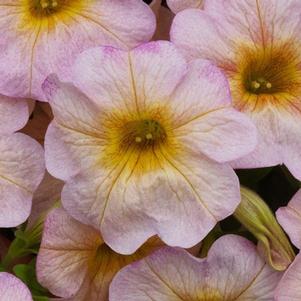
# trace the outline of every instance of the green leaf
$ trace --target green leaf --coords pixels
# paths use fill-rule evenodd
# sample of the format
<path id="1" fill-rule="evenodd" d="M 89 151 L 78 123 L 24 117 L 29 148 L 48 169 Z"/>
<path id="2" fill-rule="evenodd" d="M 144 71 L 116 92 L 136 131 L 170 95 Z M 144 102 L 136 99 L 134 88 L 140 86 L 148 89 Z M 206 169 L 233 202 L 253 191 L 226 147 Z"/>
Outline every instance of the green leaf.
<path id="1" fill-rule="evenodd" d="M 49 301 L 49 298 L 48 297 L 40 296 L 33 296 L 33 300 L 36 301 Z"/>
<path id="2" fill-rule="evenodd" d="M 30 262 L 32 263 L 26 264 L 22 264 L 16 265 L 13 269 L 15 275 L 25 283 L 31 291 L 33 296 L 40 296 L 47 295 L 48 291 L 39 284 L 36 277 L 35 266 L 35 261 Z"/>

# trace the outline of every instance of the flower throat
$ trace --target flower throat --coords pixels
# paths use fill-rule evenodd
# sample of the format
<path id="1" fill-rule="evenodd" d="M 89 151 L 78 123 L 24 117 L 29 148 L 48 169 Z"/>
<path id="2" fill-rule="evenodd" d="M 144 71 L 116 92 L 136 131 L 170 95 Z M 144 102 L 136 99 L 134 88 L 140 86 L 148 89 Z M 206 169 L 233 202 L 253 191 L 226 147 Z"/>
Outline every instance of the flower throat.
<path id="1" fill-rule="evenodd" d="M 165 130 L 161 124 L 157 121 L 152 119 L 143 119 L 141 120 L 137 120 L 131 121 L 125 124 L 124 128 L 122 130 L 122 135 L 121 144 L 122 148 L 132 146 L 141 150 L 151 148 L 158 145 L 162 143 L 166 140 L 167 136 Z"/>

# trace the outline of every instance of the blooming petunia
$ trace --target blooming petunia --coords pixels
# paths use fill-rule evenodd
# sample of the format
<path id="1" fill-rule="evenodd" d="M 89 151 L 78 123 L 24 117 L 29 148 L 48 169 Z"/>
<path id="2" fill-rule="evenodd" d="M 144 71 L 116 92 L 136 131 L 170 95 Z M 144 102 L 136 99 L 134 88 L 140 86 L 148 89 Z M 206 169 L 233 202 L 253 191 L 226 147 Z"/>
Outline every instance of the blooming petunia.
<path id="1" fill-rule="evenodd" d="M 144 44 L 129 52 L 107 47 L 102 47 L 88 50 L 80 55 L 73 69 L 73 85 L 61 82 L 54 76 L 50 76 L 43 86 L 54 113 L 54 120 L 48 128 L 45 139 L 46 165 L 51 175 L 66 181 L 62 194 L 62 204 L 69 214 L 83 223 L 91 225 L 100 230 L 106 243 L 117 252 L 128 254 L 133 252 L 151 236 L 158 235 L 167 244 L 188 248 L 198 243 L 214 226 L 218 221 L 233 213 L 240 200 L 238 179 L 228 162 L 246 154 L 255 148 L 256 140 L 256 129 L 247 117 L 232 108 L 228 84 L 222 73 L 208 61 L 200 60 L 188 65 L 175 47 L 169 42 L 159 41 Z"/>
<path id="2" fill-rule="evenodd" d="M 257 301 L 272 300 L 275 287 L 278 283 L 281 273 L 274 271 L 263 261 L 256 251 L 256 247 L 249 241 L 244 238 L 233 235 L 228 235 L 222 237 L 215 242 L 209 251 L 207 258 L 201 259 L 192 256 L 183 250 L 166 247 L 155 252 L 149 256 L 122 269 L 115 277 L 110 287 L 110 301 L 176 301 L 189 300 L 212 301 L 234 300 L 241 301 Z"/>
<path id="3" fill-rule="evenodd" d="M 240 111 L 249 115 L 257 126 L 259 132 L 258 137 L 258 145 L 254 152 L 234 162 L 233 166 L 237 168 L 252 168 L 285 164 L 296 178 L 301 179 L 301 70 L 301 55 L 299 50 L 301 41 L 300 30 L 301 21 L 300 16 L 301 4 L 299 0 L 282 1 L 256 0 L 213 0 L 205 2 L 204 10 L 194 9 L 182 11 L 175 17 L 171 31 L 171 39 L 182 51 L 188 59 L 205 58 L 210 60 L 223 69 L 230 83 L 234 107 Z"/>
<path id="4" fill-rule="evenodd" d="M 175 14 L 178 13 L 183 10 L 191 8 L 202 8 L 204 0 L 167 0 L 167 3 L 169 7 Z"/>
<path id="5" fill-rule="evenodd" d="M 39 282 L 50 290 L 54 295 L 76 301 L 104 301 L 108 299 L 108 292 L 111 281 L 115 274 L 124 266 L 147 255 L 154 250 L 162 246 L 162 242 L 156 238 L 151 239 L 134 254 L 130 256 L 126 256 L 118 254 L 111 250 L 103 241 L 99 232 L 91 227 L 80 223 L 68 215 L 65 210 L 61 208 L 57 208 L 50 212 L 45 223 L 43 237 L 37 261 L 37 274 Z"/>
<path id="6" fill-rule="evenodd" d="M 56 72 L 68 79 L 68 71 L 76 56 L 85 49 L 101 45 L 109 45 L 128 49 L 136 46 L 143 42 L 150 40 L 154 32 L 156 24 L 155 17 L 150 8 L 141 0 L 14 0 L 0 0 L 0 23 L 1 31 L 0 48 L 1 52 L 0 61 L 0 92 L 6 95 L 15 97 L 30 97 L 35 99 L 44 100 L 44 96 L 40 85 L 51 72 Z"/>
<path id="7" fill-rule="evenodd" d="M 31 294 L 29 290 L 21 280 L 10 274 L 5 272 L 1 272 L 3 273 L 0 273 L 0 300 L 3 301 L 13 301 L 11 300 L 20 301 L 33 301 Z"/>

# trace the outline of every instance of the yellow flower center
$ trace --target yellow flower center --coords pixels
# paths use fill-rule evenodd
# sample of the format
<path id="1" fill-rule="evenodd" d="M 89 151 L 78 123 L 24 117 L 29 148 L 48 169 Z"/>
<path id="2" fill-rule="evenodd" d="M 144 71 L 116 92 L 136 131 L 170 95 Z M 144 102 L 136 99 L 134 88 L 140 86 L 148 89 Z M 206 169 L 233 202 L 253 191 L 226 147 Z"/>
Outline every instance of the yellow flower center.
<path id="1" fill-rule="evenodd" d="M 300 66 L 301 58 L 296 44 L 292 40 L 282 44 L 263 47 L 249 47 L 243 46 L 238 49 L 236 61 L 237 65 L 234 70 L 230 68 L 225 71 L 229 74 L 231 88 L 235 105 L 239 109 L 246 109 L 257 110 L 268 104 L 284 107 L 295 101 L 295 96 L 301 93 L 301 70 Z"/>
<path id="2" fill-rule="evenodd" d="M 247 51 L 248 55 L 246 55 L 244 59 L 245 61 L 242 65 L 242 78 L 246 91 L 252 94 L 273 94 L 277 93 L 288 92 L 295 88 L 296 86 L 300 87 L 301 82 L 298 65 L 299 62 L 293 52 L 293 50 L 284 47 L 278 48 Z"/>
<path id="3" fill-rule="evenodd" d="M 166 157 L 174 156 L 179 150 L 179 145 L 176 141 L 173 128 L 173 119 L 167 108 L 159 105 L 157 106 L 149 107 L 138 113 L 133 111 L 129 112 L 125 110 L 118 110 L 118 112 L 109 112 L 103 122 L 104 136 L 104 150 L 100 159 L 101 164 L 110 168 L 117 166 L 123 165 L 122 160 L 124 160 L 124 165 L 128 170 L 136 172 L 145 172 L 162 167 L 162 162 L 164 162 Z"/>

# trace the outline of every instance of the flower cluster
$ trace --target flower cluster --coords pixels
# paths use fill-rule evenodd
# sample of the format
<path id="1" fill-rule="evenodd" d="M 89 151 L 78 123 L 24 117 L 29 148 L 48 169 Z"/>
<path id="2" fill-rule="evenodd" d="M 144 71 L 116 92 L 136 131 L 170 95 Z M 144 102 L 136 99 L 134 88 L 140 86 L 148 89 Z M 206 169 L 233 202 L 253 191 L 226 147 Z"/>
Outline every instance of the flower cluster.
<path id="1" fill-rule="evenodd" d="M 301 301 L 301 255 L 295 255 L 301 247 L 301 93 L 301 2 L 297 0 L 171 0 L 164 1 L 118 0 L 0 0 L 0 206 L 0 301 L 66 300 L 71 301 L 211 301 L 234 300 Z"/>

